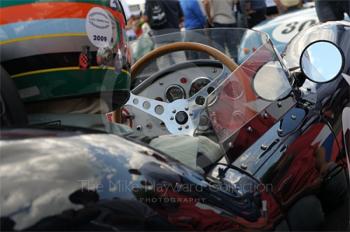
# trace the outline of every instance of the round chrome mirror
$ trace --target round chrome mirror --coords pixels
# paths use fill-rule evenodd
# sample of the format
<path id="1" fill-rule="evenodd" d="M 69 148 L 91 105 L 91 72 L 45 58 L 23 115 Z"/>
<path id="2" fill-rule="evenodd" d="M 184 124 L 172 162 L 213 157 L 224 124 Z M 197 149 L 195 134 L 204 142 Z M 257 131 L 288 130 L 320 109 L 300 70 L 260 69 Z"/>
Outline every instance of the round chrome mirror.
<path id="1" fill-rule="evenodd" d="M 292 89 L 291 85 L 290 85 L 286 71 L 282 68 L 281 64 L 277 61 L 273 61 L 266 64 L 259 69 L 254 78 L 253 82 L 253 86 L 254 90 L 258 96 L 265 100 L 271 101 L 275 101 L 284 98 L 289 95 Z"/>
<path id="2" fill-rule="evenodd" d="M 344 57 L 342 51 L 334 44 L 328 41 L 318 41 L 309 45 L 303 52 L 300 61 L 300 68 L 307 78 L 314 82 L 319 83 L 325 83 L 331 81 L 337 77 L 342 71 L 344 66 Z"/>

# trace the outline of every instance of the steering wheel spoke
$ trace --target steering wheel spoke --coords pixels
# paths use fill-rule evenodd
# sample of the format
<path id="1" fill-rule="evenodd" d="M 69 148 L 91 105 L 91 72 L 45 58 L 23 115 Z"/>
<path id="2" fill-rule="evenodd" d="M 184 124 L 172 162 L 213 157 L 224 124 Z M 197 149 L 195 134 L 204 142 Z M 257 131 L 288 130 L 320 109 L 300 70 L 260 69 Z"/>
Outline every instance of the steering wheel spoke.
<path id="1" fill-rule="evenodd" d="M 196 128 L 196 123 L 192 120 L 194 117 L 189 105 L 189 103 L 186 99 L 177 100 L 171 103 L 162 102 L 141 96 L 135 95 L 131 93 L 128 102 L 124 105 L 131 106 L 140 110 L 147 114 L 152 116 L 162 121 L 165 125 L 168 131 L 172 134 L 184 134 L 193 135 Z"/>

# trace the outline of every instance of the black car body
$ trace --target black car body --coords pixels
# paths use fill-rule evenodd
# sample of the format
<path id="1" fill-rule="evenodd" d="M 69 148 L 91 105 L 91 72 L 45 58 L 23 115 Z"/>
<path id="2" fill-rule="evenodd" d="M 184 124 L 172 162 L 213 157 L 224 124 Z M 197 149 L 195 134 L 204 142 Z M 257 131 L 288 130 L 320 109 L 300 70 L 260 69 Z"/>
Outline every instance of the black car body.
<path id="1" fill-rule="evenodd" d="M 340 77 L 329 83 L 315 85 L 300 75 L 294 78 L 300 82 L 299 95 L 293 95 L 272 104 L 238 131 L 234 141 L 227 140 L 223 145 L 227 151 L 226 163 L 216 163 L 206 174 L 200 174 L 168 156 L 145 145 L 111 134 L 32 129 L 10 129 L 1 131 L 1 162 L 0 166 L 1 184 L 1 230 L 202 230 L 289 230 L 346 229 L 349 221 L 349 157 L 346 150 L 350 142 L 344 134 L 350 133 L 343 120 L 349 121 L 350 89 L 345 79 Z M 345 55 L 344 73 L 350 76 L 350 25 L 341 23 L 331 23 L 312 28 L 295 38 L 287 47 L 284 58 L 289 69 L 298 68 L 301 51 L 313 41 L 328 40 L 338 45 Z M 338 221 L 333 222 L 335 212 Z"/>

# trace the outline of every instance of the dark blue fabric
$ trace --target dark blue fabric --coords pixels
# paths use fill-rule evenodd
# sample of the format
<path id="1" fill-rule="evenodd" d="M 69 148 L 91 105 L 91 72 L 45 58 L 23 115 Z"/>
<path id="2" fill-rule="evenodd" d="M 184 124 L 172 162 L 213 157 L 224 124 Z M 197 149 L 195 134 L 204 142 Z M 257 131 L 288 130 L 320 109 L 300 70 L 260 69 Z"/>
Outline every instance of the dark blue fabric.
<path id="1" fill-rule="evenodd" d="M 204 28 L 206 23 L 206 18 L 203 13 L 200 7 L 198 0 L 180 0 L 180 5 L 181 5 L 184 16 L 184 24 L 185 28 L 189 30 L 192 29 L 197 29 Z"/>
<path id="2" fill-rule="evenodd" d="M 239 36 L 237 31 L 233 29 L 226 29 L 224 30 L 217 30 L 219 31 L 214 30 L 212 31 L 211 36 L 214 42 L 214 47 L 220 50 L 224 53 L 226 53 L 226 47 L 232 59 L 236 60 L 237 61 L 238 54 L 237 45 L 237 41 L 239 41 Z M 236 24 L 226 24 L 214 23 L 214 28 L 233 28 L 237 26 Z"/>
<path id="3" fill-rule="evenodd" d="M 316 0 L 316 9 L 318 17 L 321 22 L 334 21 L 343 20 L 344 18 L 344 13 L 346 13 L 350 15 L 350 1 L 342 0 L 337 1 L 325 0 Z"/>
<path id="4" fill-rule="evenodd" d="M 251 2 L 251 9 L 254 10 L 262 9 L 266 8 L 266 5 L 265 0 L 253 0 L 249 1 Z"/>
<path id="5" fill-rule="evenodd" d="M 159 4 L 161 4 L 166 14 L 167 18 L 167 24 L 162 28 L 156 28 L 159 29 L 168 29 L 170 28 L 177 29 L 179 28 L 180 18 L 184 17 L 183 16 L 183 13 L 179 4 L 178 0 L 165 0 L 167 1 L 161 0 L 146 0 L 146 11 L 149 10 L 147 6 L 148 3 L 154 1 L 158 1 Z M 149 15 L 149 13 L 145 11 L 146 15 Z M 154 28 L 150 25 L 153 30 Z"/>

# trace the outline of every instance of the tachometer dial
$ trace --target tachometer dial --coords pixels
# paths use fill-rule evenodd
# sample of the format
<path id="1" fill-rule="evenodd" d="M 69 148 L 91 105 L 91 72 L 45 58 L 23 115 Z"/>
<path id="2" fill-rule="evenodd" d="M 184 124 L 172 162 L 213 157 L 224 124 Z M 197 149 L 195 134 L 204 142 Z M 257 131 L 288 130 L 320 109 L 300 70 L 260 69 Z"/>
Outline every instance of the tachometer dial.
<path id="1" fill-rule="evenodd" d="M 191 85 L 189 93 L 189 97 L 192 97 L 194 95 L 207 85 L 211 82 L 210 79 L 202 77 L 195 79 L 191 84 Z"/>
<path id="2" fill-rule="evenodd" d="M 168 102 L 172 102 L 179 99 L 185 99 L 185 92 L 183 88 L 177 85 L 172 85 L 168 87 L 166 91 L 165 96 Z"/>

